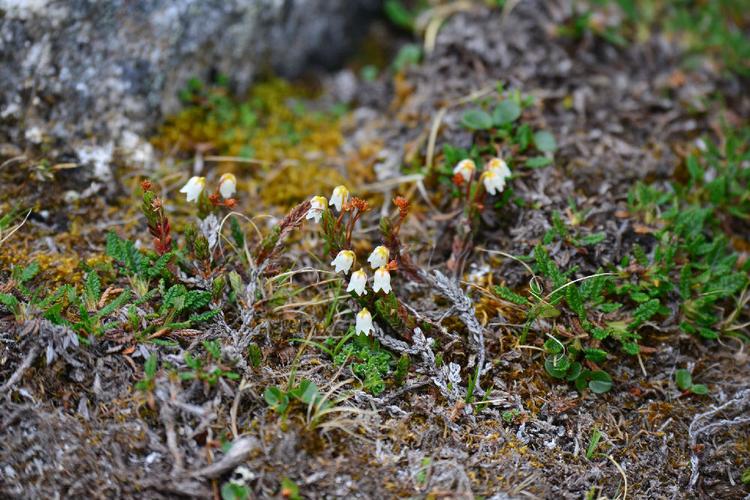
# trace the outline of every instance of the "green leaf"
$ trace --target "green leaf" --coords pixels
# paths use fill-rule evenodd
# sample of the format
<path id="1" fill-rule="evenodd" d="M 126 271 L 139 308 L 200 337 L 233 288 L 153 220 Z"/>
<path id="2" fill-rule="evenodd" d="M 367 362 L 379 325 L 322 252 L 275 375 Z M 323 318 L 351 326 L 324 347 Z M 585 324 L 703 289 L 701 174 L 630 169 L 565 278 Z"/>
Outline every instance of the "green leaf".
<path id="1" fill-rule="evenodd" d="M 492 128 L 493 124 L 492 118 L 488 113 L 483 110 L 477 108 L 465 112 L 461 120 L 463 125 L 468 128 L 474 130 L 486 130 Z"/>
<path id="2" fill-rule="evenodd" d="M 0 304 L 4 305 L 13 312 L 18 305 L 18 301 L 16 297 L 11 294 L 5 293 L 0 293 Z"/>
<path id="3" fill-rule="evenodd" d="M 125 290 L 116 298 L 96 313 L 94 316 L 97 320 L 102 318 L 110 314 L 124 305 L 130 298 L 131 293 L 130 290 Z"/>
<path id="4" fill-rule="evenodd" d="M 599 310 L 605 313 L 611 313 L 616 311 L 622 307 L 622 303 L 612 302 L 601 303 L 599 306 L 597 306 Z"/>
<path id="5" fill-rule="evenodd" d="M 634 312 L 634 321 L 628 326 L 631 330 L 639 326 L 650 318 L 660 310 L 660 303 L 658 299 L 652 299 L 640 305 Z"/>
<path id="6" fill-rule="evenodd" d="M 590 348 L 584 350 L 585 358 L 591 361 L 596 363 L 600 363 L 606 361 L 608 353 L 602 349 Z"/>
<path id="7" fill-rule="evenodd" d="M 606 372 L 602 371 L 595 371 L 590 374 L 590 379 L 588 383 L 588 386 L 590 390 L 595 393 L 600 394 L 608 392 L 612 387 L 612 380 L 610 376 Z"/>
<path id="8" fill-rule="evenodd" d="M 101 283 L 98 274 L 92 270 L 87 275 L 85 285 L 85 292 L 86 300 L 91 303 L 94 304 L 98 302 L 101 296 Z"/>
<path id="9" fill-rule="evenodd" d="M 281 486 L 281 496 L 285 498 L 292 500 L 298 500 L 301 498 L 298 486 L 290 479 L 286 477 L 282 479 Z"/>
<path id="10" fill-rule="evenodd" d="M 628 354 L 632 355 L 636 355 L 640 352 L 640 348 L 638 344 L 634 342 L 622 342 L 621 346 L 623 351 Z"/>
<path id="11" fill-rule="evenodd" d="M 144 365 L 144 372 L 147 379 L 151 380 L 155 377 L 157 366 L 158 356 L 154 353 L 152 353 Z"/>
<path id="12" fill-rule="evenodd" d="M 586 315 L 584 305 L 578 288 L 574 283 L 566 287 L 566 301 L 571 309 L 582 319 L 586 319 Z"/>
<path id="13" fill-rule="evenodd" d="M 595 451 L 602 436 L 602 432 L 595 428 L 592 434 L 586 453 L 586 457 L 589 461 L 593 456 Z"/>
<path id="14" fill-rule="evenodd" d="M 264 398 L 270 408 L 279 413 L 283 413 L 289 404 L 288 395 L 275 386 L 272 386 L 265 389 L 264 394 Z"/>
<path id="15" fill-rule="evenodd" d="M 531 157 L 527 159 L 524 165 L 527 167 L 534 169 L 547 167 L 553 163 L 553 159 L 549 157 L 545 156 L 534 156 L 536 157 Z"/>
<path id="16" fill-rule="evenodd" d="M 522 111 L 518 103 L 511 99 L 507 99 L 499 103 L 492 113 L 492 119 L 494 126 L 499 127 L 513 122 L 521 116 Z"/>
<path id="17" fill-rule="evenodd" d="M 33 262 L 29 266 L 24 268 L 20 273 L 17 279 L 20 283 L 24 283 L 34 278 L 38 274 L 40 270 L 40 266 L 37 262 Z"/>
<path id="18" fill-rule="evenodd" d="M 560 341 L 555 338 L 550 338 L 545 341 L 544 346 L 545 351 L 550 354 L 557 354 L 563 351 L 564 347 Z"/>
<path id="19" fill-rule="evenodd" d="M 557 145 L 556 141 L 554 137 L 550 132 L 546 131 L 537 131 L 534 135 L 534 143 L 536 147 L 539 151 L 546 152 L 553 152 L 557 149 Z"/>
<path id="20" fill-rule="evenodd" d="M 606 235 L 603 231 L 599 233 L 591 234 L 579 239 L 578 242 L 582 245 L 595 245 L 600 243 L 606 239 Z"/>
<path id="21" fill-rule="evenodd" d="M 250 492 L 247 487 L 237 483 L 231 482 L 227 482 L 222 485 L 221 492 L 222 500 L 246 500 L 250 498 Z"/>
<path id="22" fill-rule="evenodd" d="M 415 14 L 408 10 L 400 0 L 386 0 L 383 6 L 383 9 L 387 18 L 395 25 L 400 28 L 411 31 L 413 29 L 415 21 Z"/>
<path id="23" fill-rule="evenodd" d="M 706 385 L 702 384 L 695 384 L 690 387 L 690 392 L 697 395 L 704 395 L 708 394 L 708 388 Z"/>
<path id="24" fill-rule="evenodd" d="M 549 375 L 555 378 L 564 379 L 570 366 L 570 362 L 567 356 L 563 353 L 559 353 L 554 355 L 548 356 L 545 360 L 545 369 Z"/>
<path id="25" fill-rule="evenodd" d="M 578 379 L 581 375 L 583 370 L 581 363 L 577 362 L 573 362 L 570 367 L 566 375 L 566 380 L 570 381 L 574 381 Z"/>
<path id="26" fill-rule="evenodd" d="M 319 391 L 316 384 L 310 381 L 305 379 L 300 382 L 299 386 L 292 391 L 292 395 L 298 399 L 302 402 L 306 404 L 310 404 L 314 402 L 319 396 Z"/>
<path id="27" fill-rule="evenodd" d="M 691 374 L 688 370 L 684 369 L 678 369 L 675 373 L 675 380 L 679 389 L 684 391 L 689 389 L 692 385 L 692 379 Z"/>
<path id="28" fill-rule="evenodd" d="M 421 46 L 417 44 L 407 43 L 402 46 L 394 58 L 392 65 L 395 71 L 399 72 L 410 66 L 417 65 L 420 61 L 422 57 L 422 50 Z"/>
<path id="29" fill-rule="evenodd" d="M 496 286 L 494 290 L 496 295 L 501 298 L 508 301 L 518 305 L 528 305 L 528 300 L 524 297 L 514 292 L 508 288 L 504 286 Z"/>

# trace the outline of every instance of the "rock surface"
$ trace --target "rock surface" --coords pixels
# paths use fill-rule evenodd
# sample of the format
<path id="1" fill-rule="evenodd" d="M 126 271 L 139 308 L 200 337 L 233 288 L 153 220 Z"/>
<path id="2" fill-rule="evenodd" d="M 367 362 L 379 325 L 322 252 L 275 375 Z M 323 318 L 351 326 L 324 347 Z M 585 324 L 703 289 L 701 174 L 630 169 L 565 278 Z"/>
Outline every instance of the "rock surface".
<path id="1" fill-rule="evenodd" d="M 70 0 L 0 0 L 0 141 L 22 147 L 27 144 L 76 150 L 79 162 L 94 149 L 99 160 L 103 154 L 121 149 L 136 149 L 144 144 L 139 140 L 166 113 L 174 112 L 179 104 L 176 94 L 190 78 L 206 79 L 219 74 L 230 75 L 233 87 L 242 93 L 256 76 L 270 70 L 287 77 L 339 63 L 363 33 L 362 24 L 377 10 L 380 0 Z M 90 152 L 80 154 L 84 142 Z"/>

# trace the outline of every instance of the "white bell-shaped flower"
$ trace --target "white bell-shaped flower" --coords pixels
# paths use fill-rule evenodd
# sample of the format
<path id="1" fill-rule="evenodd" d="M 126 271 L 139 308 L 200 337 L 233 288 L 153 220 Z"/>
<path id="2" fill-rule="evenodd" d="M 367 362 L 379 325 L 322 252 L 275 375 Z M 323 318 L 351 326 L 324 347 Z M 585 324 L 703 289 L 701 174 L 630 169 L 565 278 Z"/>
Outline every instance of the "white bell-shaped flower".
<path id="1" fill-rule="evenodd" d="M 306 219 L 314 219 L 316 223 L 320 222 L 323 213 L 327 204 L 327 199 L 322 196 L 314 196 L 310 201 L 310 208 L 306 215 Z"/>
<path id="2" fill-rule="evenodd" d="M 348 286 L 346 290 L 348 293 L 353 291 L 359 296 L 367 294 L 366 287 L 367 280 L 367 276 L 364 270 L 360 269 L 352 273 Z"/>
<path id="3" fill-rule="evenodd" d="M 485 166 L 485 170 L 482 176 L 483 183 L 488 193 L 492 195 L 499 193 L 503 191 L 507 180 L 511 176 L 511 172 L 505 161 L 500 158 L 492 158 Z"/>
<path id="4" fill-rule="evenodd" d="M 348 273 L 351 268 L 353 264 L 355 259 L 355 255 L 353 251 L 349 250 L 343 250 L 338 253 L 336 257 L 331 263 L 332 266 L 334 266 L 335 272 L 343 272 L 344 274 Z"/>
<path id="5" fill-rule="evenodd" d="M 492 170 L 496 172 L 501 177 L 505 179 L 509 178 L 511 176 L 511 172 L 507 164 L 503 159 L 499 158 L 492 158 L 485 166 L 486 171 Z"/>
<path id="6" fill-rule="evenodd" d="M 476 166 L 473 160 L 468 159 L 464 159 L 455 166 L 453 170 L 454 175 L 460 174 L 465 182 L 469 182 L 471 179 L 476 169 Z"/>
<path id="7" fill-rule="evenodd" d="M 375 271 L 374 276 L 373 291 L 377 292 L 381 290 L 386 294 L 391 292 L 391 279 L 389 271 L 386 267 L 380 267 Z"/>
<path id="8" fill-rule="evenodd" d="M 221 195 L 224 199 L 231 199 L 236 192 L 237 185 L 237 181 L 235 175 L 231 173 L 225 173 L 220 177 L 219 184 L 219 191 Z"/>
<path id="9" fill-rule="evenodd" d="M 372 316 L 367 308 L 363 308 L 356 316 L 355 333 L 358 334 L 366 334 L 368 337 L 373 330 Z"/>
<path id="10" fill-rule="evenodd" d="M 337 211 L 341 211 L 344 205 L 349 198 L 349 191 L 344 185 L 340 185 L 335 187 L 331 196 L 329 203 L 329 205 L 336 207 Z"/>
<path id="11" fill-rule="evenodd" d="M 201 193 L 205 187 L 205 177 L 194 176 L 189 179 L 189 181 L 180 189 L 180 193 L 186 194 L 186 198 L 188 202 L 193 202 L 197 201 Z"/>
<path id="12" fill-rule="evenodd" d="M 380 245 L 374 249 L 368 258 L 368 262 L 370 263 L 372 269 L 377 269 L 384 266 L 388 263 L 389 255 L 389 251 L 387 247 Z"/>

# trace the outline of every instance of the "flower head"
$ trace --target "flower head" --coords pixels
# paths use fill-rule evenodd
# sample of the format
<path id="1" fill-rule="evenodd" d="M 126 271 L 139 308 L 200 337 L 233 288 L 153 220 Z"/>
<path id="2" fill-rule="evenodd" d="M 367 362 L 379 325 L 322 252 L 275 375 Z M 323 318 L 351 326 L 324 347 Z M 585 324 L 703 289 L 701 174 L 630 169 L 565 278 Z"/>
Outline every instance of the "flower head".
<path id="1" fill-rule="evenodd" d="M 377 269 L 384 266 L 388 263 L 389 255 L 389 251 L 387 247 L 381 245 L 376 247 L 368 258 L 368 262 L 370 263 L 372 269 Z"/>
<path id="2" fill-rule="evenodd" d="M 352 273 L 348 286 L 346 290 L 348 292 L 353 291 L 360 296 L 368 293 L 365 288 L 367 281 L 367 276 L 364 270 L 360 269 Z"/>
<path id="3" fill-rule="evenodd" d="M 373 328 L 372 317 L 370 313 L 367 308 L 363 308 L 356 316 L 355 333 L 359 334 L 362 333 L 368 335 L 372 332 Z"/>
<path id="4" fill-rule="evenodd" d="M 180 190 L 180 192 L 186 194 L 187 202 L 192 202 L 197 201 L 201 193 L 205 187 L 205 177 L 193 176 L 189 180 Z"/>
<path id="5" fill-rule="evenodd" d="M 485 166 L 485 170 L 493 170 L 501 176 L 506 178 L 511 176 L 511 172 L 507 164 L 503 159 L 499 158 L 492 158 Z"/>
<path id="6" fill-rule="evenodd" d="M 353 251 L 349 250 L 343 250 L 338 253 L 336 257 L 330 264 L 335 267 L 335 272 L 344 272 L 344 274 L 348 273 L 352 266 L 355 259 L 355 255 Z"/>
<path id="7" fill-rule="evenodd" d="M 230 199 L 236 193 L 237 181 L 235 176 L 231 173 L 225 173 L 220 177 L 219 184 L 219 191 L 224 199 Z"/>
<path id="8" fill-rule="evenodd" d="M 386 294 L 391 292 L 391 280 L 389 272 L 386 267 L 380 267 L 375 271 L 374 276 L 373 291 L 377 292 L 381 289 Z"/>
<path id="9" fill-rule="evenodd" d="M 503 191 L 506 183 L 506 179 L 510 177 L 511 173 L 506 163 L 502 160 L 495 158 L 489 162 L 486 169 L 482 175 L 482 179 L 485 189 L 490 195 L 494 195 Z"/>
<path id="10" fill-rule="evenodd" d="M 465 182 L 469 182 L 473 175 L 476 168 L 475 162 L 469 159 L 464 159 L 455 166 L 453 170 L 454 175 L 460 175 Z"/>
<path id="11" fill-rule="evenodd" d="M 341 211 L 344 205 L 349 198 L 349 191 L 344 185 L 340 185 L 335 187 L 331 196 L 329 203 L 329 205 L 336 207 L 337 211 Z"/>
<path id="12" fill-rule="evenodd" d="M 327 199 L 322 196 L 314 196 L 310 201 L 310 208 L 307 213 L 306 219 L 314 219 L 316 223 L 320 222 L 321 218 L 327 204 Z"/>

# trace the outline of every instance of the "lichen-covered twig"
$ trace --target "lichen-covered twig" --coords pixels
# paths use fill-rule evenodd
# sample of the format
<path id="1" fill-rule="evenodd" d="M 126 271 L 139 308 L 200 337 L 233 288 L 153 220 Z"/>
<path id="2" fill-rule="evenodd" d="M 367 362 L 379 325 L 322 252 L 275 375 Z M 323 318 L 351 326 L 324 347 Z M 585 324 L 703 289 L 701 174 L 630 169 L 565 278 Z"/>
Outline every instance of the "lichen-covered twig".
<path id="1" fill-rule="evenodd" d="M 433 271 L 431 274 L 424 270 L 420 269 L 417 274 L 421 279 L 450 301 L 459 318 L 465 325 L 469 333 L 469 339 L 475 351 L 480 375 L 485 372 L 485 350 L 483 329 L 476 316 L 472 301 L 460 288 L 456 283 L 438 271 Z M 481 396 L 485 392 L 481 389 L 479 378 L 477 379 L 474 391 Z M 468 368 L 475 365 L 469 362 Z"/>
<path id="2" fill-rule="evenodd" d="M 234 469 L 247 460 L 251 453 L 260 446 L 257 438 L 247 437 L 243 437 L 233 442 L 229 451 L 221 459 L 214 463 L 190 473 L 190 477 L 203 478 L 216 478 Z"/>
<path id="3" fill-rule="evenodd" d="M 699 477 L 699 459 L 696 450 L 697 441 L 699 436 L 713 432 L 720 429 L 743 424 L 750 424 L 750 415 L 747 410 L 750 410 L 750 389 L 745 389 L 736 394 L 735 397 L 719 406 L 708 411 L 697 415 L 694 417 L 688 429 L 688 433 L 690 441 L 691 455 L 691 475 L 689 485 L 691 491 L 695 486 Z M 731 419 L 722 419 L 711 423 L 711 419 L 720 412 L 735 409 L 741 413 L 737 416 Z"/>
<path id="4" fill-rule="evenodd" d="M 21 379 L 23 375 L 39 356 L 41 349 L 39 345 L 34 344 L 16 370 L 6 383 L 0 387 L 0 394 L 5 394 Z"/>

